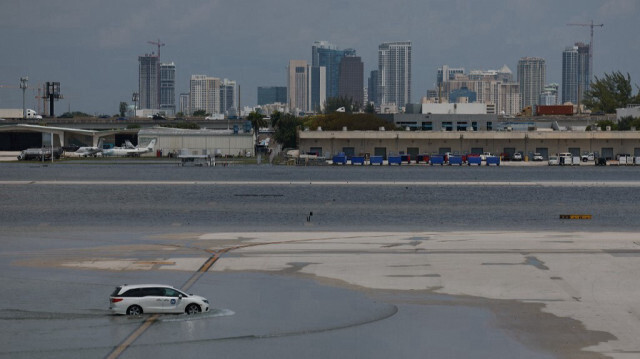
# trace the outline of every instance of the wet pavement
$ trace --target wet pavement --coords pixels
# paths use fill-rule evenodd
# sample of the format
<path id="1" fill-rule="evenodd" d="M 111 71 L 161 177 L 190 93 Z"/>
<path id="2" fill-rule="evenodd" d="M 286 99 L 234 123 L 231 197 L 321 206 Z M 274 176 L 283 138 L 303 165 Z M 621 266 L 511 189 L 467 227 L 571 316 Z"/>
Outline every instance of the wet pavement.
<path id="1" fill-rule="evenodd" d="M 637 285 L 635 260 L 640 256 L 632 235 L 640 222 L 634 219 L 635 200 L 624 187 L 607 188 L 596 184 L 610 177 L 633 182 L 633 170 L 623 171 L 622 175 L 577 169 L 578 177 L 591 183 L 586 189 L 557 186 L 472 186 L 460 192 L 449 185 L 417 186 L 379 185 L 374 192 L 345 182 L 370 180 L 371 171 L 357 170 L 346 177 L 344 169 L 324 171 L 274 168 L 266 171 L 263 180 L 310 177 L 343 181 L 332 185 L 291 187 L 270 183 L 204 186 L 194 183 L 212 178 L 202 171 L 127 164 L 104 170 L 76 165 L 54 168 L 48 175 L 58 181 L 75 180 L 75 184 L 0 184 L 0 283 L 7 294 L 0 304 L 0 356 L 15 358 L 69 358 L 106 357 L 125 342 L 151 317 L 129 318 L 108 313 L 108 295 L 117 284 L 158 283 L 184 286 L 213 254 L 225 249 L 213 266 L 195 279 L 188 291 L 210 298 L 212 311 L 197 316 L 161 315 L 119 353 L 119 358 L 191 356 L 291 358 L 427 358 L 633 358 L 640 350 L 634 344 L 640 309 L 632 300 Z M 516 168 L 496 172 L 430 171 L 438 179 L 498 180 L 501 174 L 511 181 L 543 180 L 538 168 L 529 173 Z M 43 168 L 1 166 L 0 181 L 19 180 L 41 181 L 47 178 Z M 233 169 L 212 175 L 218 180 L 230 181 L 256 178 L 256 169 Z M 559 222 L 557 214 L 580 209 L 595 214 L 593 222 Z M 167 179 L 194 182 L 180 185 L 135 183 L 156 180 L 165 171 Z M 82 184 L 102 177 L 135 182 L 131 184 Z M 397 175 L 396 169 L 376 169 L 377 179 L 388 180 Z M 421 174 L 412 169 L 402 172 L 416 182 Z M 553 170 L 551 179 L 561 181 L 566 174 Z"/>

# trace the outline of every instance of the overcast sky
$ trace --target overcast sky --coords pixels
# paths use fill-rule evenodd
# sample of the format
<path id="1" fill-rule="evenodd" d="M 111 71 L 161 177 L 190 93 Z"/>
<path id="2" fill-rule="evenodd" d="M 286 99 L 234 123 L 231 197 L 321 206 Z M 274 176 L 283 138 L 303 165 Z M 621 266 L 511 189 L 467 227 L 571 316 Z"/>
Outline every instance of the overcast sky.
<path id="1" fill-rule="evenodd" d="M 595 29 L 594 64 L 596 77 L 614 71 L 629 72 L 633 83 L 640 84 L 640 0 L 634 0 L 356 0 L 279 0 L 257 1 L 235 0 L 72 0 L 3 0 L 0 4 L 0 87 L 0 108 L 22 108 L 22 93 L 18 86 L 20 76 L 28 76 L 30 88 L 47 81 L 59 81 L 64 99 L 56 103 L 56 115 L 68 110 L 99 114 L 117 114 L 120 101 L 131 102 L 131 93 L 137 90 L 138 56 L 158 50 L 146 41 L 159 40 L 167 44 L 161 50 L 161 62 L 175 62 L 177 71 L 176 93 L 187 92 L 191 74 L 201 74 L 235 80 L 241 85 L 242 106 L 257 103 L 257 86 L 286 86 L 286 66 L 290 59 L 311 59 L 311 46 L 315 40 L 327 40 L 341 48 L 355 48 L 364 63 L 365 81 L 370 71 L 377 68 L 377 47 L 381 42 L 411 40 L 413 47 L 412 102 L 418 102 L 435 83 L 437 68 L 443 64 L 470 69 L 497 69 L 506 64 L 515 74 L 519 58 L 527 56 L 544 57 L 547 64 L 547 82 L 561 83 L 561 58 L 564 48 L 578 41 L 589 42 L 589 27 L 566 26 L 567 23 L 603 23 L 604 27 Z M 37 109 L 34 90 L 27 90 L 27 107 Z"/>

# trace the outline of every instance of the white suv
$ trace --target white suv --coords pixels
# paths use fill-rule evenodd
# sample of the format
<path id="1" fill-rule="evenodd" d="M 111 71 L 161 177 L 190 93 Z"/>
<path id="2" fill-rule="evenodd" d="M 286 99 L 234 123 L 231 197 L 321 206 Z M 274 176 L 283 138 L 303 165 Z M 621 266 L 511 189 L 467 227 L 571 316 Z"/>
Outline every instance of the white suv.
<path id="1" fill-rule="evenodd" d="M 209 303 L 207 299 L 203 297 L 191 294 L 187 294 L 179 290 L 167 285 L 144 284 L 140 285 L 125 285 L 116 287 L 110 297 L 110 304 L 109 309 L 115 314 L 138 315 L 145 313 L 180 313 L 193 314 L 209 311 Z"/>

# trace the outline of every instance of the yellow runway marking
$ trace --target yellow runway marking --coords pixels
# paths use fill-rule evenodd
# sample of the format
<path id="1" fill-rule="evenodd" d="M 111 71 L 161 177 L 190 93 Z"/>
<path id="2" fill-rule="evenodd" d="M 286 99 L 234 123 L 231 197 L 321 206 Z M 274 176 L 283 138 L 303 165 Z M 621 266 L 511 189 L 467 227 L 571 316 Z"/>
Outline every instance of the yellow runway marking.
<path id="1" fill-rule="evenodd" d="M 240 249 L 257 246 L 296 242 L 302 242 L 320 240 L 319 238 L 310 238 L 308 239 L 285 241 L 279 241 L 260 243 L 255 243 L 231 247 L 225 248 L 214 252 L 207 260 L 192 276 L 181 288 L 183 291 L 187 291 L 198 279 L 212 267 L 222 254 L 235 250 Z M 144 333 L 159 318 L 159 314 L 155 314 L 150 317 L 139 327 L 132 333 L 120 344 L 111 351 L 105 358 L 108 359 L 116 359 Z"/>
<path id="2" fill-rule="evenodd" d="M 117 358 L 141 335 L 157 320 L 159 316 L 158 314 L 155 314 L 150 317 L 118 346 L 105 358 L 109 359 L 113 359 Z"/>

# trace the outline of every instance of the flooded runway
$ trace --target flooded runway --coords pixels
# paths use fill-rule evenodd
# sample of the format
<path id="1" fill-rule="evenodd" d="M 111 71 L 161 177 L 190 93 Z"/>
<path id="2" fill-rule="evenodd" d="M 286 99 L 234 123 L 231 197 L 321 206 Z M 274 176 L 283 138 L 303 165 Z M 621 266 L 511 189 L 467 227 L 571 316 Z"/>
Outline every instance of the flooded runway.
<path id="1" fill-rule="evenodd" d="M 121 283 L 158 283 L 189 287 L 188 292 L 209 297 L 213 311 L 196 316 L 160 315 L 115 357 L 127 358 L 189 356 L 308 358 L 448 357 L 453 358 L 631 358 L 639 352 L 634 335 L 640 330 L 640 308 L 635 304 L 640 247 L 633 233 L 638 229 L 633 168 L 616 174 L 591 168 L 541 174 L 540 169 L 514 169 L 422 171 L 398 168 L 348 171 L 329 169 L 235 168 L 212 172 L 140 165 L 110 166 L 109 171 L 80 165 L 46 168 L 4 167 L 0 173 L 0 245 L 0 282 L 10 294 L 0 305 L 0 357 L 53 358 L 108 357 L 150 317 L 130 318 L 108 313 L 108 294 Z M 579 212 L 593 214 L 591 221 L 561 221 L 557 214 Z"/>

